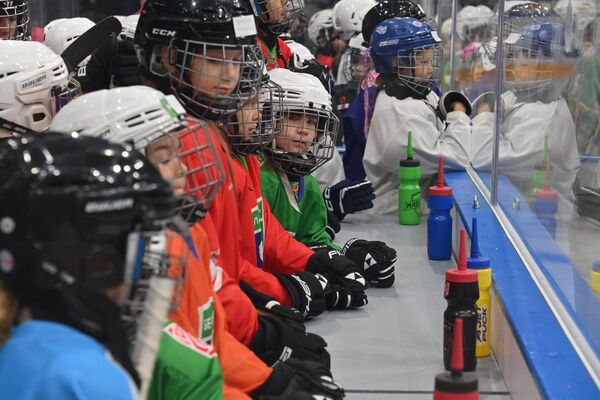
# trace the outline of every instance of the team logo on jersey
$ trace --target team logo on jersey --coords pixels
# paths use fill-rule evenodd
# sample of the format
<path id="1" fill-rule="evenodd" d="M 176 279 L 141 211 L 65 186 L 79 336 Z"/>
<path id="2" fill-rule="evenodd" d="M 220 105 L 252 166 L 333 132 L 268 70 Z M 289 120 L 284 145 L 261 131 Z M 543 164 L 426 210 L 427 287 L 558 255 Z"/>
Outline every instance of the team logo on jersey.
<path id="1" fill-rule="evenodd" d="M 217 356 L 217 354 L 213 347 L 202 340 L 197 338 L 193 336 L 188 333 L 178 325 L 174 323 L 171 323 L 162 330 L 177 342 L 209 358 L 213 358 Z"/>
<path id="2" fill-rule="evenodd" d="M 263 264 L 264 242 L 264 217 L 263 198 L 261 197 L 257 199 L 257 205 L 251 210 L 253 221 L 254 226 L 255 244 L 257 263 L 258 267 L 262 268 Z"/>
<path id="3" fill-rule="evenodd" d="M 203 305 L 198 308 L 199 323 L 198 332 L 199 337 L 205 342 L 212 345 L 213 341 L 214 327 L 214 301 L 212 297 L 209 297 L 208 301 Z"/>

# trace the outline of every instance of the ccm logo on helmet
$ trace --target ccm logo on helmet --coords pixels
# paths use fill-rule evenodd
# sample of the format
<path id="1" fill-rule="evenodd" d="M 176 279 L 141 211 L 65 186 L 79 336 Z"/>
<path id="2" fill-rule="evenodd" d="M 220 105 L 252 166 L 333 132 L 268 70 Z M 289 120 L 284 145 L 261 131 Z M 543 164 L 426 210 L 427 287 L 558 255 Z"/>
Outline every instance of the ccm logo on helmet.
<path id="1" fill-rule="evenodd" d="M 90 202 L 85 205 L 85 213 L 91 213 L 106 212 L 122 210 L 132 208 L 134 204 L 134 199 L 130 198 L 126 198 L 109 201 L 111 200 L 106 201 Z"/>
<path id="2" fill-rule="evenodd" d="M 159 28 L 153 28 L 152 30 L 152 34 L 162 36 L 174 37 L 176 35 L 176 31 L 172 30 L 163 29 Z"/>

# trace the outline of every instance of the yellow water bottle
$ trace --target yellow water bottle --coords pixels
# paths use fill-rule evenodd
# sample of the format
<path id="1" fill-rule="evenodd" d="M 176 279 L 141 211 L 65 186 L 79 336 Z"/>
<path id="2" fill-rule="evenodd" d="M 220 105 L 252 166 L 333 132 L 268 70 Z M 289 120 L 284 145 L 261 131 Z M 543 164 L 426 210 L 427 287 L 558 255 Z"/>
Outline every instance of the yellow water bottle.
<path id="1" fill-rule="evenodd" d="M 599 298 L 600 296 L 600 260 L 598 260 L 593 262 L 592 269 L 590 277 L 590 285 L 592 289 L 596 294 Z"/>
<path id="2" fill-rule="evenodd" d="M 492 283 L 492 272 L 489 258 L 482 255 L 478 245 L 477 219 L 473 217 L 472 224 L 471 247 L 471 256 L 467 260 L 467 268 L 477 270 L 479 290 L 479 298 L 476 303 L 477 311 L 476 348 L 476 357 L 485 357 L 490 355 L 491 331 L 491 299 L 489 291 Z"/>

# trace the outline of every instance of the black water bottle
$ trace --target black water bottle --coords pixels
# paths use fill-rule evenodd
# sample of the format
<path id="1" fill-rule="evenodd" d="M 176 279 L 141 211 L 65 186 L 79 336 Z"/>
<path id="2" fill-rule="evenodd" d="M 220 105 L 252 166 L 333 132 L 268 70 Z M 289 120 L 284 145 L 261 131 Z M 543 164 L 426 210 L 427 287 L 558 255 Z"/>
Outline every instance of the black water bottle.
<path id="1" fill-rule="evenodd" d="M 447 308 L 444 313 L 444 365 L 446 370 L 450 370 L 451 358 L 453 342 L 455 321 L 457 317 L 463 319 L 463 349 L 464 371 L 467 372 L 474 371 L 477 363 L 476 358 L 476 339 L 477 317 L 476 301 L 478 300 L 479 296 L 478 278 L 477 271 L 466 268 L 466 232 L 461 229 L 460 240 L 460 245 L 458 267 L 447 271 L 445 284 L 444 295 L 448 303 Z"/>

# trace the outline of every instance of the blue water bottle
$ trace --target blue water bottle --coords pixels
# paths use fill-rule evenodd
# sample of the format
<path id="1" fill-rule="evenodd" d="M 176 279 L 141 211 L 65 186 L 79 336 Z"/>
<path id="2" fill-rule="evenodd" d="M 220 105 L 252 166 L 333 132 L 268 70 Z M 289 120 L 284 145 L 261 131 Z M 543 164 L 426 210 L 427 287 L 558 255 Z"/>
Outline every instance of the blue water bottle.
<path id="1" fill-rule="evenodd" d="M 449 212 L 452 208 L 452 189 L 444 184 L 444 166 L 443 157 L 439 157 L 437 186 L 430 186 L 429 191 L 428 206 L 430 210 L 430 214 L 428 218 L 427 245 L 427 250 L 429 259 L 434 260 L 450 260 L 452 253 L 452 219 Z"/>
<path id="2" fill-rule="evenodd" d="M 536 190 L 534 202 L 534 209 L 538 218 L 550 235 L 554 238 L 556 237 L 556 229 L 557 225 L 556 218 L 556 214 L 558 211 L 558 192 L 552 188 L 550 184 L 550 160 L 546 159 L 546 168 L 544 184 L 543 188 Z"/>

